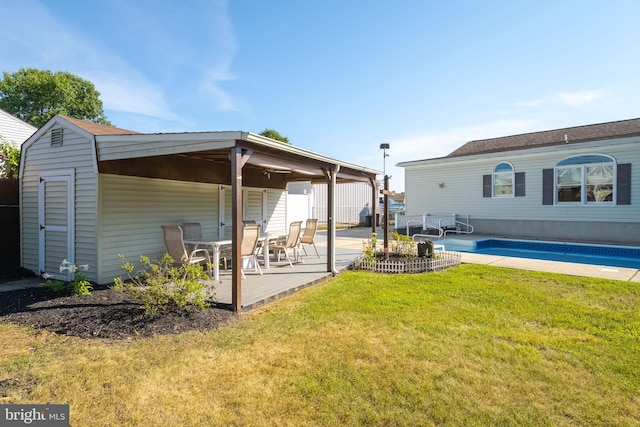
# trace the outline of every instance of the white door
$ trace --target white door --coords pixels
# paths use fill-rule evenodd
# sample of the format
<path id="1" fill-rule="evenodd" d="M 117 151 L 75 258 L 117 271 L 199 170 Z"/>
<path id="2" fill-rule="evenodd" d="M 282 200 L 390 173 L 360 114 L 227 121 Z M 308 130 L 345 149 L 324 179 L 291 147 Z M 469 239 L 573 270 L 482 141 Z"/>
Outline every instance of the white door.
<path id="1" fill-rule="evenodd" d="M 47 273 L 58 280 L 71 280 L 69 271 L 60 272 L 60 265 L 66 258 L 71 264 L 75 263 L 74 254 L 74 171 L 56 171 L 54 172 L 42 172 L 39 176 L 38 196 L 39 236 L 39 269 L 41 274 Z"/>
<path id="2" fill-rule="evenodd" d="M 219 212 L 218 219 L 219 217 L 218 231 L 219 239 L 222 240 L 231 238 L 232 222 L 232 190 L 230 186 L 219 185 Z"/>

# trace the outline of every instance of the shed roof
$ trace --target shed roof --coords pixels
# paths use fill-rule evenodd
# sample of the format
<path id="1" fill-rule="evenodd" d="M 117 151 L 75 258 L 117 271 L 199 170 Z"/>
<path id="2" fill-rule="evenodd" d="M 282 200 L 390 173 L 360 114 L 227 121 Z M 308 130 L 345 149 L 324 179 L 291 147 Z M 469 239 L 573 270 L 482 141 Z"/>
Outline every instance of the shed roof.
<path id="1" fill-rule="evenodd" d="M 139 134 L 139 132 L 123 129 L 116 127 L 108 125 L 100 124 L 92 122 L 61 115 L 61 117 L 70 122 L 74 124 L 80 128 L 94 135 L 118 135 Z"/>
<path id="2" fill-rule="evenodd" d="M 479 154 L 517 150 L 530 148 L 578 143 L 600 140 L 607 140 L 625 137 L 640 136 L 640 118 L 573 127 L 495 138 L 469 141 L 445 157 L 455 157 Z"/>

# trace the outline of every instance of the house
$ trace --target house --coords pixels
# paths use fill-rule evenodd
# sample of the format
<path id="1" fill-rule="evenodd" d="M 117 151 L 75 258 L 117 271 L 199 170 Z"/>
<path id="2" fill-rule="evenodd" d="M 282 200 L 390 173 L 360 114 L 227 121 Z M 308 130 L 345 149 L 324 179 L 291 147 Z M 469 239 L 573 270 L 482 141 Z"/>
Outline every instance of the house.
<path id="1" fill-rule="evenodd" d="M 405 169 L 406 215 L 443 214 L 456 214 L 467 218 L 478 234 L 570 241 L 581 241 L 640 245 L 640 119 L 626 120 L 509 136 L 468 142 L 445 157 L 403 162 L 397 165 Z"/>
<path id="2" fill-rule="evenodd" d="M 19 146 L 37 130 L 35 127 L 21 120 L 5 111 L 0 108 L 0 137 L 12 142 L 18 146 Z"/>
<path id="3" fill-rule="evenodd" d="M 286 189 L 289 182 L 310 181 L 328 183 L 330 212 L 335 211 L 334 196 L 336 184 L 346 182 L 370 182 L 379 172 L 246 132 L 237 131 L 145 134 L 56 115 L 33 134 L 23 145 L 20 169 L 21 265 L 39 274 L 47 273 L 66 281 L 70 276 L 60 274 L 59 265 L 64 258 L 77 265 L 88 264 L 87 279 L 100 284 L 110 283 L 122 274 L 118 253 L 133 261 L 141 256 L 160 257 L 165 253 L 161 225 L 196 221 L 202 224 L 203 234 L 210 239 L 231 239 L 235 265 L 233 271 L 234 309 L 241 308 L 240 245 L 243 220 L 250 219 L 262 223 L 265 231 L 286 231 Z M 327 272 L 335 271 L 335 221 L 329 214 L 328 221 Z"/>

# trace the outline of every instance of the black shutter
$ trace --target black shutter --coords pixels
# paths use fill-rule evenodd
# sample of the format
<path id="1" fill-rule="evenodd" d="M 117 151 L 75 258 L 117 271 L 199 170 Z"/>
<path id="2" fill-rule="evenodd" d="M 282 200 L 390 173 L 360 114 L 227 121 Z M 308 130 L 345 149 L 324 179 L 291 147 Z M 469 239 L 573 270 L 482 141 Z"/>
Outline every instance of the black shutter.
<path id="1" fill-rule="evenodd" d="M 492 197 L 492 175 L 490 174 L 488 175 L 483 175 L 483 197 Z"/>
<path id="2" fill-rule="evenodd" d="M 523 172 L 518 172 L 516 173 L 515 174 L 515 197 L 524 197 L 525 195 L 525 173 Z"/>
<path id="3" fill-rule="evenodd" d="M 631 164 L 617 164 L 617 205 L 627 205 L 631 204 Z"/>
<path id="4" fill-rule="evenodd" d="M 553 205 L 554 199 L 554 169 L 543 169 L 543 190 L 542 205 Z"/>

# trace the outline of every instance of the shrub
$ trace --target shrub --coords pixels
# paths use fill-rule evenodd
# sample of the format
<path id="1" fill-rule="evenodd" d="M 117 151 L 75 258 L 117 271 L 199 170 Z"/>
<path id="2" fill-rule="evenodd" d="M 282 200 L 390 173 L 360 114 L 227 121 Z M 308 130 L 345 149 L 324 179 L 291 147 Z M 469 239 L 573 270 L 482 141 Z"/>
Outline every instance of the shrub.
<path id="1" fill-rule="evenodd" d="M 130 291 L 133 296 L 141 301 L 146 311 L 152 313 L 164 310 L 173 305 L 181 308 L 186 306 L 191 305 L 203 310 L 209 306 L 207 295 L 207 286 L 202 282 L 210 278 L 200 264 L 180 264 L 175 262 L 170 255 L 165 254 L 161 261 L 152 260 L 146 256 L 140 256 L 141 270 L 134 272 L 135 268 L 133 264 L 127 261 L 123 255 L 119 254 L 121 262 L 121 267 L 126 273 L 130 280 L 126 282 L 121 278 L 114 278 L 114 289 Z M 213 292 L 209 297 L 214 297 Z"/>

